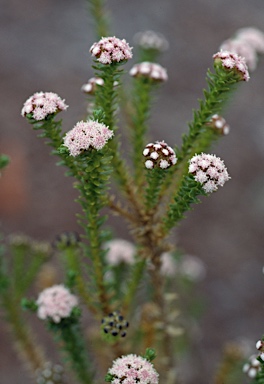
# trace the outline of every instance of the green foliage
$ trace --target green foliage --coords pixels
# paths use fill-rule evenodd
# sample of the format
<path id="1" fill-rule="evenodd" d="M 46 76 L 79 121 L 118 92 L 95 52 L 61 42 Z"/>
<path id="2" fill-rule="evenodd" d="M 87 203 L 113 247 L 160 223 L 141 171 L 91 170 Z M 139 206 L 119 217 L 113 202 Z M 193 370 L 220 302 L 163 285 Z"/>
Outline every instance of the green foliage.
<path id="1" fill-rule="evenodd" d="M 177 194 L 174 198 L 174 203 L 170 204 L 166 217 L 163 219 L 166 231 L 168 231 L 172 228 L 179 223 L 180 220 L 184 218 L 184 213 L 191 209 L 191 204 L 196 204 L 200 202 L 197 196 L 202 195 L 206 196 L 206 194 L 201 185 L 201 184 L 196 182 L 193 176 L 189 175 L 188 176 L 184 176 L 179 190 Z"/>
<path id="2" fill-rule="evenodd" d="M 147 181 L 148 183 L 146 188 L 145 201 L 146 209 L 149 210 L 155 207 L 158 201 L 159 195 L 160 190 L 163 182 L 164 181 L 168 171 L 169 170 L 157 168 L 155 169 L 146 170 Z"/>
<path id="3" fill-rule="evenodd" d="M 109 36 L 109 17 L 104 8 L 105 2 L 105 0 L 87 0 L 90 9 L 89 9 L 94 23 L 95 29 L 96 38 L 101 39 L 99 38 L 103 37 Z"/>
<path id="4" fill-rule="evenodd" d="M 0 157 L 0 169 L 4 168 L 9 164 L 10 160 L 8 156 L 3 154 L 1 154 Z"/>
<path id="5" fill-rule="evenodd" d="M 145 355 L 143 357 L 150 362 L 152 362 L 157 356 L 157 355 L 156 351 L 152 348 L 147 348 L 145 352 Z"/>

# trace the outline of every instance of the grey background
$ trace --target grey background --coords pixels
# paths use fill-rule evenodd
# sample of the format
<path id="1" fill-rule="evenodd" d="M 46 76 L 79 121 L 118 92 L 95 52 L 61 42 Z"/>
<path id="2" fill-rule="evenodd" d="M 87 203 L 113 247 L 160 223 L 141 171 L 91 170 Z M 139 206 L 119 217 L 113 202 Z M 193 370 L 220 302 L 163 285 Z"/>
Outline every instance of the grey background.
<path id="1" fill-rule="evenodd" d="M 13 161 L 1 182 L 0 197 L 1 231 L 7 234 L 21 231 L 36 238 L 52 240 L 56 234 L 64 230 L 78 230 L 75 221 L 76 204 L 72 202 L 75 195 L 70 180 L 64 178 L 62 168 L 55 167 L 56 159 L 49 155 L 50 149 L 43 144 L 20 114 L 23 102 L 35 91 L 54 91 L 64 98 L 71 107 L 63 114 L 65 131 L 71 129 L 76 122 L 82 118 L 85 110 L 85 99 L 80 90 L 81 85 L 92 75 L 89 48 L 94 41 L 94 37 L 84 0 L 0 0 L 0 50 L 1 54 L 0 77 L 1 81 L 0 102 L 1 108 L 0 151 L 9 154 Z M 201 322 L 200 356 L 203 361 L 202 366 L 193 367 L 188 383 L 209 383 L 226 340 L 247 340 L 246 345 L 254 353 L 254 342 L 263 334 L 263 301 L 264 281 L 262 273 L 263 259 L 264 177 L 264 119 L 263 115 L 264 99 L 264 60 L 262 59 L 248 83 L 242 83 L 224 115 L 231 127 L 231 133 L 217 144 L 212 152 L 224 159 L 232 178 L 223 189 L 214 194 L 191 212 L 177 232 L 176 238 L 179 245 L 189 253 L 199 256 L 207 265 L 207 277 L 198 289 L 205 297 L 207 311 Z M 168 69 L 169 80 L 162 88 L 151 119 L 151 135 L 154 140 L 165 140 L 171 145 L 180 144 L 181 136 L 187 129 L 186 122 L 192 119 L 192 108 L 197 108 L 197 98 L 202 97 L 202 89 L 205 85 L 205 74 L 208 67 L 212 67 L 212 57 L 223 40 L 229 37 L 240 27 L 254 26 L 264 30 L 264 0 L 198 0 L 194 1 L 186 0 L 108 0 L 108 5 L 111 9 L 114 34 L 131 42 L 135 32 L 150 29 L 163 33 L 170 41 L 170 48 L 161 59 L 161 64 Z M 30 383 L 11 348 L 11 338 L 1 323 L 0 334 L 0 384 Z M 113 221 L 118 237 L 127 237 L 122 221 Z M 206 376 L 201 379 L 201 367 Z"/>

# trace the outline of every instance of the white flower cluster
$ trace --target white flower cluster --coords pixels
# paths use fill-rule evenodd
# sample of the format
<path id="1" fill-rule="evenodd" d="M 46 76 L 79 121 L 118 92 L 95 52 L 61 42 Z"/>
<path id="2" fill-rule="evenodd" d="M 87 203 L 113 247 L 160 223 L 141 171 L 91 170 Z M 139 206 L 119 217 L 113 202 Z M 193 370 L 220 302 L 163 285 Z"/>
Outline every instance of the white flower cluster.
<path id="1" fill-rule="evenodd" d="M 70 155 L 76 157 L 84 151 L 89 149 L 90 147 L 99 150 L 103 148 L 109 139 L 113 137 L 113 132 L 106 126 L 96 121 L 89 120 L 85 122 L 81 121 L 76 124 L 73 129 L 66 133 L 64 140 L 64 145 L 69 149 Z"/>
<path id="2" fill-rule="evenodd" d="M 99 42 L 95 42 L 90 49 L 91 54 L 102 64 L 109 64 L 117 62 L 121 62 L 132 58 L 132 49 L 126 41 L 125 39 L 120 40 L 119 38 L 113 37 L 103 37 Z"/>
<path id="3" fill-rule="evenodd" d="M 164 51 L 168 49 L 169 48 L 169 44 L 166 38 L 160 33 L 155 32 L 150 30 L 146 30 L 148 31 L 138 32 L 134 37 L 134 42 L 140 46 L 144 49 L 153 49 L 159 51 Z"/>
<path id="4" fill-rule="evenodd" d="M 103 86 L 104 84 L 104 80 L 102 78 L 98 77 L 93 77 L 89 79 L 87 83 L 84 84 L 81 88 L 82 91 L 87 94 L 94 94 L 95 91 L 97 86 Z"/>
<path id="5" fill-rule="evenodd" d="M 142 357 L 132 354 L 130 354 L 116 359 L 113 363 L 113 366 L 107 372 L 114 376 L 114 378 L 112 381 L 113 384 L 132 384 L 136 383 L 141 384 L 158 384 L 158 378 L 159 376 L 152 363 L 151 363 Z"/>
<path id="6" fill-rule="evenodd" d="M 228 71 L 234 70 L 236 73 L 240 75 L 241 80 L 246 81 L 248 81 L 250 78 L 248 71 L 248 69 L 245 58 L 238 55 L 238 54 L 227 51 L 221 51 L 213 55 L 214 60 L 216 65 L 217 64 L 219 63 Z"/>
<path id="7" fill-rule="evenodd" d="M 78 300 L 76 296 L 70 293 L 70 292 L 65 286 L 61 285 L 54 285 L 54 286 L 44 289 L 40 294 L 36 302 L 38 306 L 37 314 L 39 318 L 44 320 L 49 319 L 58 324 L 62 319 L 69 317 L 74 307 L 78 306 Z"/>
<path id="8" fill-rule="evenodd" d="M 155 63 L 147 62 L 141 62 L 141 63 L 134 65 L 131 69 L 129 73 L 132 77 L 143 77 L 148 78 L 154 81 L 161 82 L 167 81 L 168 77 L 166 69 L 164 68 L 160 65 Z"/>
<path id="9" fill-rule="evenodd" d="M 33 119 L 40 121 L 45 119 L 49 115 L 54 114 L 67 109 L 69 107 L 65 104 L 65 100 L 62 100 L 56 93 L 50 92 L 38 92 L 33 94 L 30 98 L 26 100 L 22 109 L 21 114 L 22 116 L 26 116 L 28 114 L 32 114 Z"/>
<path id="10" fill-rule="evenodd" d="M 194 176 L 195 180 L 201 184 L 206 193 L 210 193 L 216 191 L 218 188 L 218 186 L 223 186 L 226 181 L 230 179 L 226 168 L 223 161 L 218 157 L 214 155 L 207 154 L 201 153 L 203 154 L 195 155 L 190 161 L 189 168 L 189 172 Z"/>

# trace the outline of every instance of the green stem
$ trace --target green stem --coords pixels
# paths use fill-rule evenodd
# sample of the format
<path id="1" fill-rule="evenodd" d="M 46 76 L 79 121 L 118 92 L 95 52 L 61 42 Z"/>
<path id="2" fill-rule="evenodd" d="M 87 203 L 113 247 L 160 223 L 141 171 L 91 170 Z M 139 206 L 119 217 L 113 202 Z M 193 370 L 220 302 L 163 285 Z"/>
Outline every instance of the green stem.
<path id="1" fill-rule="evenodd" d="M 123 300 L 123 304 L 122 307 L 124 311 L 124 313 L 127 313 L 130 308 L 131 310 L 131 305 L 133 301 L 135 298 L 136 294 L 140 281 L 142 278 L 145 268 L 146 264 L 146 260 L 142 260 L 137 262 L 134 266 L 132 270 L 131 278 L 128 284 L 126 293 Z"/>
<path id="2" fill-rule="evenodd" d="M 100 39 L 100 38 L 109 36 L 109 28 L 107 16 L 105 10 L 104 11 L 105 0 L 88 0 L 88 4 L 90 8 L 90 13 L 93 18 L 95 27 L 96 38 Z"/>
<path id="3" fill-rule="evenodd" d="M 148 185 L 147 185 L 145 197 L 145 205 L 147 210 L 149 210 L 153 209 L 156 205 L 158 200 L 160 189 L 162 185 L 162 183 L 166 176 L 166 170 L 157 168 L 157 169 L 146 170 L 147 176 Z"/>

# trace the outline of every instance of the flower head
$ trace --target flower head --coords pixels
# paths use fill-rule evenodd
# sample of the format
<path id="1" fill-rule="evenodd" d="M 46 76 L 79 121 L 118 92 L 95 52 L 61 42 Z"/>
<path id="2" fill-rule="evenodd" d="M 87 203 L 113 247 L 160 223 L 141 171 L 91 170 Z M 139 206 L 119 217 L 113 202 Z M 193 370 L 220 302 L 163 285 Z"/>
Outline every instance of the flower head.
<path id="1" fill-rule="evenodd" d="M 119 264 L 122 262 L 129 264 L 133 264 L 135 260 L 135 257 L 136 249 L 134 245 L 128 241 L 121 239 L 115 239 L 110 241 L 105 244 L 105 248 L 109 250 L 108 251 L 106 255 L 106 258 L 109 264 L 114 266 Z"/>
<path id="2" fill-rule="evenodd" d="M 94 94 L 96 89 L 98 85 L 101 86 L 105 85 L 104 84 L 104 80 L 101 78 L 97 77 L 93 77 L 89 79 L 87 83 L 82 86 L 81 89 L 84 93 L 93 95 Z"/>
<path id="3" fill-rule="evenodd" d="M 109 369 L 108 373 L 112 375 L 113 377 L 112 383 L 115 384 L 137 384 L 135 383 L 144 384 L 158 384 L 158 378 L 159 376 L 152 363 L 151 363 L 142 357 L 132 354 L 124 356 L 117 359 L 113 362 L 113 366 Z"/>
<path id="4" fill-rule="evenodd" d="M 131 76 L 136 77 L 143 77 L 148 78 L 154 81 L 161 82 L 166 81 L 168 78 L 166 69 L 161 66 L 161 65 L 154 63 L 147 62 L 143 62 L 133 66 L 129 73 Z"/>
<path id="5" fill-rule="evenodd" d="M 64 381 L 64 370 L 62 366 L 58 364 L 53 364 L 50 362 L 46 362 L 42 368 L 37 369 L 36 374 L 36 382 L 39 384 L 62 384 Z"/>
<path id="6" fill-rule="evenodd" d="M 113 132 L 108 127 L 102 124 L 97 121 L 89 120 L 87 122 L 81 121 L 76 124 L 73 129 L 66 133 L 64 140 L 64 145 L 69 149 L 70 155 L 75 157 L 84 151 L 89 149 L 90 147 L 99 150 L 103 148 L 109 139 L 113 137 Z"/>
<path id="7" fill-rule="evenodd" d="M 226 168 L 223 161 L 218 157 L 214 155 L 206 154 L 203 153 L 198 155 L 193 156 L 190 161 L 189 168 L 189 172 L 194 176 L 195 180 L 201 184 L 206 193 L 210 193 L 216 191 L 218 188 L 218 186 L 223 186 L 226 181 L 230 179 Z"/>
<path id="8" fill-rule="evenodd" d="M 237 31 L 236 38 L 240 40 L 242 40 L 253 47 L 256 51 L 257 52 L 263 54 L 264 52 L 264 33 L 258 29 L 253 27 L 245 27 L 247 28 L 242 28 Z"/>
<path id="9" fill-rule="evenodd" d="M 239 56 L 235 53 L 234 53 L 227 51 L 221 51 L 213 55 L 214 61 L 216 66 L 220 65 L 228 71 L 233 71 L 240 76 L 240 79 L 244 81 L 248 81 L 250 77 L 249 76 L 247 65 L 244 57 Z"/>
<path id="10" fill-rule="evenodd" d="M 122 337 L 126 337 L 126 330 L 129 326 L 129 323 L 127 322 L 119 311 L 115 311 L 106 316 L 102 319 L 102 328 L 105 334 L 110 334 L 115 337 L 119 335 Z"/>
<path id="11" fill-rule="evenodd" d="M 67 109 L 69 107 L 65 104 L 65 100 L 62 100 L 56 93 L 48 92 L 37 92 L 28 99 L 25 102 L 21 112 L 22 117 L 28 115 L 26 114 L 31 114 L 33 119 L 40 121 L 45 119 L 49 115 L 55 114 L 59 112 Z"/>
<path id="12" fill-rule="evenodd" d="M 168 49 L 169 48 L 169 44 L 165 37 L 160 33 L 155 32 L 150 30 L 142 32 L 138 32 L 134 37 L 134 39 L 135 43 L 142 47 L 144 49 L 153 49 L 159 51 L 164 51 Z"/>
<path id="13" fill-rule="evenodd" d="M 37 314 L 39 318 L 44 320 L 49 319 L 58 324 L 62 319 L 70 317 L 72 311 L 74 307 L 78 306 L 78 300 L 76 296 L 70 293 L 70 292 L 65 286 L 61 285 L 55 285 L 45 289 L 40 293 L 36 303 L 38 306 Z"/>
<path id="14" fill-rule="evenodd" d="M 261 371 L 261 364 L 258 359 L 257 361 L 257 357 L 256 355 L 252 355 L 249 359 L 248 363 L 244 364 L 243 368 L 243 372 L 247 374 L 249 378 L 253 379 L 254 378 L 256 377 L 257 373 Z"/>
<path id="15" fill-rule="evenodd" d="M 209 126 L 219 133 L 223 135 L 227 135 L 229 133 L 230 129 L 229 125 L 227 124 L 225 119 L 221 116 L 217 114 L 214 114 L 211 118 L 209 122 L 206 124 Z"/>
<path id="16" fill-rule="evenodd" d="M 99 42 L 95 42 L 90 49 L 91 54 L 102 64 L 109 64 L 117 62 L 121 62 L 132 58 L 132 49 L 126 41 L 125 39 L 119 39 L 115 37 L 103 37 Z"/>
<path id="17" fill-rule="evenodd" d="M 225 41 L 221 44 L 220 49 L 222 51 L 228 51 L 234 53 L 235 53 L 240 56 L 245 58 L 246 63 L 250 71 L 254 71 L 256 69 L 257 63 L 257 56 L 255 48 L 251 45 L 248 41 L 241 38 L 236 38 L 234 39 L 229 39 Z"/>
<path id="18" fill-rule="evenodd" d="M 159 142 L 159 141 L 154 142 L 156 143 L 148 143 L 143 152 L 143 154 L 146 157 L 145 166 L 148 169 L 158 168 L 165 169 L 169 168 L 171 166 L 176 164 L 177 160 L 174 150 L 163 141 Z"/>

